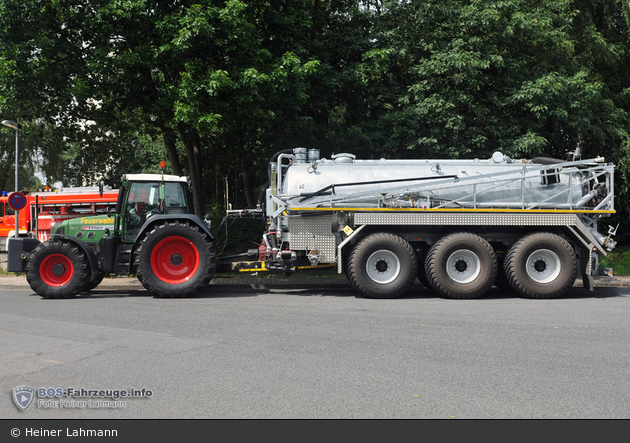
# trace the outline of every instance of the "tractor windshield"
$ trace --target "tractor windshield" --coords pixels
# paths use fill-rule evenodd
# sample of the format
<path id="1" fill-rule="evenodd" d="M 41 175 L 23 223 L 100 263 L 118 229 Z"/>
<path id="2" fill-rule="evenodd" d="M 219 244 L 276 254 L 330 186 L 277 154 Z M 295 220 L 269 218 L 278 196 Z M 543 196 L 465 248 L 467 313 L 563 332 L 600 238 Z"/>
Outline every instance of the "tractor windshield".
<path id="1" fill-rule="evenodd" d="M 125 214 L 126 228 L 124 234 L 124 240 L 133 241 L 136 237 L 141 227 L 146 220 L 147 216 L 153 211 L 158 209 L 158 183 L 144 182 L 136 182 L 131 184 L 130 190 L 127 195 L 127 201 L 125 207 Z"/>

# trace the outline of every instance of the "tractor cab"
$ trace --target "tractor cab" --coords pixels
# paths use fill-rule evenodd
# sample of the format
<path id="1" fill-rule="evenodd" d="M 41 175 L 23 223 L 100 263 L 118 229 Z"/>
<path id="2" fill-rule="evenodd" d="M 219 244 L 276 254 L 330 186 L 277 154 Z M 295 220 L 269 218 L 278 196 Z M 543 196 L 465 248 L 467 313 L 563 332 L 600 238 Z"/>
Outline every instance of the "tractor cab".
<path id="1" fill-rule="evenodd" d="M 129 174 L 124 176 L 116 212 L 122 216 L 121 241 L 126 242 L 134 242 L 145 222 L 155 215 L 162 214 L 191 214 L 192 210 L 188 179 L 184 177 L 156 174 Z"/>

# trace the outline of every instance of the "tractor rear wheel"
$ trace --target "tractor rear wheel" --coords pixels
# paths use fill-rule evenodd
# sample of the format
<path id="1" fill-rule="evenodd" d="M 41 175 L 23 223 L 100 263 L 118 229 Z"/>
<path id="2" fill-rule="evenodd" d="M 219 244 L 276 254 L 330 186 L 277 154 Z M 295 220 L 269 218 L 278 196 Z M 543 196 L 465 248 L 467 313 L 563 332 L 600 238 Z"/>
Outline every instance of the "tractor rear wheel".
<path id="1" fill-rule="evenodd" d="M 48 299 L 59 299 L 75 297 L 87 285 L 90 279 L 90 272 L 88 259 L 84 252 L 76 245 L 68 242 L 56 240 L 51 240 L 40 244 L 31 253 L 26 268 L 26 277 L 31 289 L 41 296 Z"/>
<path id="2" fill-rule="evenodd" d="M 210 237 L 197 226 L 186 222 L 175 221 L 154 226 L 140 241 L 135 258 L 135 265 L 138 279 L 146 289 L 157 296 L 170 298 L 191 296 L 207 285 L 214 274 L 217 262 L 216 246 Z"/>

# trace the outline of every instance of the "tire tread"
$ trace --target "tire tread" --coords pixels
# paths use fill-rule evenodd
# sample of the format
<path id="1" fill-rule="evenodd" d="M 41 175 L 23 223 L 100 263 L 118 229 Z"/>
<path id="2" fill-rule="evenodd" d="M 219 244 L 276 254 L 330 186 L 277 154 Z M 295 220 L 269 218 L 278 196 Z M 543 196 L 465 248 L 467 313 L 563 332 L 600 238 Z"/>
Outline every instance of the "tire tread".
<path id="1" fill-rule="evenodd" d="M 26 267 L 26 278 L 32 290 L 44 298 L 49 299 L 61 299 L 72 298 L 82 291 L 89 282 L 91 273 L 89 267 L 89 262 L 84 252 L 80 249 L 78 245 L 66 241 L 56 240 L 47 240 L 39 245 L 31 252 Z M 73 264 L 73 275 L 70 281 L 64 286 L 53 287 L 45 283 L 40 274 L 40 267 L 42 260 L 52 253 L 65 255 Z"/>
<path id="2" fill-rule="evenodd" d="M 504 263 L 507 279 L 513 291 L 519 295 L 527 298 L 544 299 L 553 299 L 561 296 L 572 287 L 577 276 L 577 263 L 575 252 L 569 242 L 559 235 L 548 232 L 538 232 L 522 237 L 514 243 L 506 255 Z M 529 283 L 526 275 L 522 275 L 521 264 L 518 260 L 525 258 L 525 249 L 533 247 L 531 246 L 537 242 L 548 245 L 555 245 L 568 254 L 568 262 L 569 269 L 563 282 L 558 285 L 552 286 L 551 290 L 543 292 L 534 288 Z"/>
<path id="3" fill-rule="evenodd" d="M 498 268 L 495 252 L 491 245 L 481 237 L 475 234 L 467 232 L 457 232 L 446 236 L 437 241 L 428 251 L 425 262 L 425 270 L 427 278 L 432 288 L 439 294 L 445 297 L 453 299 L 473 299 L 481 297 L 491 288 L 495 281 Z M 447 277 L 443 271 L 441 264 L 444 252 L 446 249 L 463 243 L 467 243 L 479 247 L 481 251 L 489 257 L 490 261 L 489 276 L 484 283 L 472 291 L 466 292 L 458 291 L 455 284 L 448 281 L 443 280 Z"/>
<path id="4" fill-rule="evenodd" d="M 348 269 L 347 276 L 355 291 L 361 297 L 379 299 L 389 299 L 398 298 L 407 293 L 415 281 L 417 273 L 417 264 L 415 252 L 409 243 L 399 236 L 391 233 L 382 232 L 372 234 L 361 240 L 351 252 L 348 261 Z M 389 290 L 384 287 L 380 291 L 371 286 L 371 280 L 362 276 L 359 263 L 364 256 L 366 249 L 370 248 L 379 243 L 385 245 L 382 247 L 393 247 L 399 250 L 409 261 L 410 268 L 407 276 L 402 280 L 397 281 L 395 285 L 384 285 L 393 289 Z"/>

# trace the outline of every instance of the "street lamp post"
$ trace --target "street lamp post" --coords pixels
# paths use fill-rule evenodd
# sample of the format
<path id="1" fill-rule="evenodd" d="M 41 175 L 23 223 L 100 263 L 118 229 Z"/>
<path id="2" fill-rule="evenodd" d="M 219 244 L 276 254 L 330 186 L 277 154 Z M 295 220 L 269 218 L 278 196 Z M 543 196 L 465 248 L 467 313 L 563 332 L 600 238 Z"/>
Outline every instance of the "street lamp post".
<path id="1" fill-rule="evenodd" d="M 4 120 L 0 123 L 4 126 L 14 129 L 16 132 L 15 160 L 15 192 L 18 192 L 18 158 L 19 136 L 19 130 L 22 126 L 17 123 L 10 120 Z M 15 210 L 15 238 L 19 238 L 19 232 L 18 215 L 19 211 Z"/>

